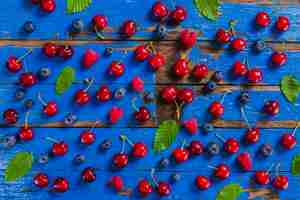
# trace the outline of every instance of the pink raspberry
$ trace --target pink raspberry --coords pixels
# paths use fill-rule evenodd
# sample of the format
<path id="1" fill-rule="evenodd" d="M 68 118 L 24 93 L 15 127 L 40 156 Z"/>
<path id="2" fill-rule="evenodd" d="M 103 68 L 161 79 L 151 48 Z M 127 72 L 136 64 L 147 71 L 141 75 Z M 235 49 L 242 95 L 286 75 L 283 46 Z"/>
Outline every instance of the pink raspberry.
<path id="1" fill-rule="evenodd" d="M 185 129 L 191 134 L 196 134 L 198 131 L 198 124 L 197 119 L 193 118 L 187 120 L 185 120 L 183 124 Z"/>
<path id="2" fill-rule="evenodd" d="M 135 76 L 131 82 L 131 86 L 134 91 L 139 92 L 144 92 L 144 81 L 138 76 L 136 76 L 136 78 Z"/>
<path id="3" fill-rule="evenodd" d="M 124 113 L 122 108 L 115 106 L 114 105 L 109 113 L 109 117 L 110 123 L 114 124 L 118 122 L 123 116 Z"/>

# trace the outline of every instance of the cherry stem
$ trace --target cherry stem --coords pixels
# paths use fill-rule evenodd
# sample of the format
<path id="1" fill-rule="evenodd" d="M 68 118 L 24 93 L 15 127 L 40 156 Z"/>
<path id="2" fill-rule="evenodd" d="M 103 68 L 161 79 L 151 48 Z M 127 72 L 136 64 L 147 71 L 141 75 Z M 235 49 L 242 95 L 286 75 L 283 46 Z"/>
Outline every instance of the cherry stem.
<path id="1" fill-rule="evenodd" d="M 249 59 L 247 55 L 244 60 L 244 65 L 245 63 L 246 67 L 249 67 Z"/>
<path id="2" fill-rule="evenodd" d="M 125 135 L 120 135 L 121 140 L 123 140 L 127 142 L 128 142 L 129 145 L 133 146 L 134 145 L 132 141 Z"/>
<path id="3" fill-rule="evenodd" d="M 223 95 L 220 102 L 222 105 L 226 97 L 231 91 L 226 91 Z"/>
<path id="4" fill-rule="evenodd" d="M 269 173 L 274 166 L 276 164 L 272 163 L 272 165 L 268 168 L 267 172 L 269 175 Z"/>
<path id="5" fill-rule="evenodd" d="M 125 145 L 126 139 L 124 137 L 120 136 L 120 138 L 122 142 L 121 153 L 124 153 L 125 151 Z"/>
<path id="6" fill-rule="evenodd" d="M 32 48 L 30 49 L 23 55 L 17 59 L 18 62 L 22 61 L 22 60 L 33 52 L 33 49 Z"/>
<path id="7" fill-rule="evenodd" d="M 95 78 L 93 77 L 87 86 L 84 90 L 86 93 L 88 91 L 94 82 Z"/>
<path id="8" fill-rule="evenodd" d="M 181 149 L 185 149 L 184 148 L 186 144 L 186 140 L 183 140 L 181 147 Z"/>
<path id="9" fill-rule="evenodd" d="M 174 101 L 176 108 L 176 118 L 179 122 L 180 121 L 181 115 L 181 111 L 182 107 L 184 104 L 185 103 L 181 103 L 180 105 L 176 102 L 178 101 Z"/>
<path id="10" fill-rule="evenodd" d="M 298 122 L 292 133 L 292 136 L 295 136 L 297 129 L 299 128 L 300 122 Z"/>
<path id="11" fill-rule="evenodd" d="M 219 134 L 215 133 L 215 136 L 224 143 L 225 143 L 226 140 L 221 136 Z"/>
<path id="12" fill-rule="evenodd" d="M 252 127 L 251 126 L 246 115 L 245 110 L 243 106 L 242 105 L 240 109 L 243 120 L 245 121 L 247 126 L 250 131 Z"/>
<path id="13" fill-rule="evenodd" d="M 98 121 L 95 121 L 93 125 L 92 124 L 92 128 L 91 126 L 89 130 L 92 131 L 93 131 L 100 122 L 100 120 L 96 120 Z"/>
<path id="14" fill-rule="evenodd" d="M 231 35 L 235 35 L 235 27 L 237 23 L 237 20 L 230 20 L 229 23 L 229 30 L 231 34 Z"/>
<path id="15" fill-rule="evenodd" d="M 55 139 L 50 137 L 46 137 L 45 139 L 53 143 L 59 143 L 59 141 Z"/>
<path id="16" fill-rule="evenodd" d="M 137 97 L 133 97 L 135 98 L 132 98 L 131 103 L 132 108 L 136 111 L 140 111 L 139 110 L 136 105 L 136 103 Z"/>
<path id="17" fill-rule="evenodd" d="M 42 104 L 44 106 L 48 105 L 47 104 L 42 97 L 40 91 L 38 94 L 38 99 Z"/>
<path id="18" fill-rule="evenodd" d="M 281 164 L 279 162 L 276 166 L 275 172 L 277 177 L 279 174 L 279 172 Z"/>
<path id="19" fill-rule="evenodd" d="M 153 42 L 150 42 L 146 45 L 151 52 L 152 54 L 156 54 L 157 51 L 156 50 L 154 47 Z"/>
<path id="20" fill-rule="evenodd" d="M 217 169 L 217 167 L 210 165 L 208 165 L 208 168 L 215 169 L 213 170 Z"/>
<path id="21" fill-rule="evenodd" d="M 26 130 L 29 126 L 28 121 L 29 120 L 29 116 L 30 112 L 26 112 L 25 118 L 24 127 Z"/>
<path id="22" fill-rule="evenodd" d="M 97 36 L 97 38 L 101 39 L 102 41 L 104 38 L 104 37 L 102 33 L 102 31 L 101 33 L 95 25 L 94 29 Z"/>
<path id="23" fill-rule="evenodd" d="M 150 174 L 153 181 L 157 188 L 159 184 L 158 183 L 156 178 L 154 174 L 155 174 L 155 168 L 152 168 Z"/>

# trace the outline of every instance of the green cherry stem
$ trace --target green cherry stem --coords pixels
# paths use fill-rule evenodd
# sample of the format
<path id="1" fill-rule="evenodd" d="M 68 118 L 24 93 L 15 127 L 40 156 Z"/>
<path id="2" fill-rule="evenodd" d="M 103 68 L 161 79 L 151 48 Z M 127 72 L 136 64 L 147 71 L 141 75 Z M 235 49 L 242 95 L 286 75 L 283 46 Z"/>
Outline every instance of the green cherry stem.
<path id="1" fill-rule="evenodd" d="M 123 154 L 125 151 L 125 147 L 126 139 L 122 136 L 124 135 L 120 135 L 120 138 L 122 142 L 121 153 Z"/>
<path id="2" fill-rule="evenodd" d="M 240 109 L 242 117 L 246 124 L 249 130 L 252 128 L 246 115 L 245 110 L 243 106 L 241 106 Z"/>
<path id="3" fill-rule="evenodd" d="M 22 61 L 22 60 L 33 52 L 33 50 L 31 47 L 26 53 L 17 59 L 18 62 Z"/>
<path id="4" fill-rule="evenodd" d="M 271 170 L 275 165 L 273 162 L 272 165 L 268 168 L 267 173 L 269 174 Z"/>
<path id="5" fill-rule="evenodd" d="M 125 135 L 120 135 L 121 140 L 122 140 L 126 141 L 129 145 L 133 146 L 134 145 L 132 141 Z"/>
<path id="6" fill-rule="evenodd" d="M 133 97 L 131 101 L 131 106 L 135 111 L 139 111 L 139 110 L 136 105 L 136 103 L 137 97 Z"/>
<path id="7" fill-rule="evenodd" d="M 179 122 L 181 118 L 181 116 L 182 108 L 184 104 L 185 103 L 178 104 L 177 101 L 174 101 L 174 103 L 176 107 L 176 118 Z"/>
<path id="8" fill-rule="evenodd" d="M 46 106 L 47 104 L 42 97 L 40 92 L 38 92 L 38 100 L 43 104 L 41 105 Z"/>
<path id="9" fill-rule="evenodd" d="M 98 29 L 95 25 L 94 29 L 97 37 L 98 38 L 102 40 L 104 39 L 104 36 L 102 32 L 98 30 Z"/>
<path id="10" fill-rule="evenodd" d="M 159 185 L 157 180 L 155 176 L 155 168 L 152 168 L 150 173 L 152 180 L 156 187 L 158 187 L 158 185 Z"/>
<path id="11" fill-rule="evenodd" d="M 300 122 L 298 122 L 292 133 L 292 136 L 295 136 L 297 129 L 299 128 Z"/>
<path id="12" fill-rule="evenodd" d="M 183 140 L 181 147 L 181 149 L 185 149 L 184 148 L 186 144 L 186 140 Z"/>
<path id="13" fill-rule="evenodd" d="M 91 131 L 93 131 L 96 127 L 99 123 L 100 124 L 101 121 L 100 120 L 96 120 L 93 125 L 88 129 Z"/>
<path id="14" fill-rule="evenodd" d="M 59 141 L 55 139 L 50 137 L 48 137 L 44 138 L 48 141 L 49 141 L 53 143 L 59 143 Z"/>
<path id="15" fill-rule="evenodd" d="M 226 140 L 221 136 L 219 134 L 215 133 L 215 135 L 221 142 L 225 143 Z"/>
<path id="16" fill-rule="evenodd" d="M 24 128 L 27 129 L 29 126 L 29 122 L 28 124 L 30 112 L 28 112 L 30 111 L 26 112 L 24 124 Z"/>
<path id="17" fill-rule="evenodd" d="M 220 103 L 223 104 L 226 97 L 230 92 L 231 94 L 231 91 L 229 90 L 225 92 L 222 96 Z"/>
<path id="18" fill-rule="evenodd" d="M 88 91 L 93 84 L 95 80 L 95 78 L 93 77 L 87 86 L 84 90 L 86 93 Z"/>
<path id="19" fill-rule="evenodd" d="M 277 177 L 279 174 L 279 172 L 281 164 L 279 163 L 278 163 L 275 168 L 275 173 Z"/>

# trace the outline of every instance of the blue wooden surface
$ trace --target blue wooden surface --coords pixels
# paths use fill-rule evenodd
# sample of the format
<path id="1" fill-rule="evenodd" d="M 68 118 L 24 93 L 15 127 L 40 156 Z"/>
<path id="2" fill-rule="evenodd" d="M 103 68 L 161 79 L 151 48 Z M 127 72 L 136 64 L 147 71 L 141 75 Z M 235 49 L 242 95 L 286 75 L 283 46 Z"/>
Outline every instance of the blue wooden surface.
<path id="1" fill-rule="evenodd" d="M 31 142 L 19 144 L 11 149 L 0 148 L 0 200 L 77 200 L 81 199 L 92 200 L 99 198 L 104 200 L 127 199 L 141 199 L 135 190 L 138 180 L 145 178 L 150 179 L 150 169 L 157 166 L 158 162 L 164 157 L 170 156 L 172 150 L 180 145 L 184 139 L 188 142 L 198 139 L 205 144 L 214 141 L 221 143 L 213 134 L 204 135 L 202 130 L 196 136 L 191 136 L 182 130 L 174 144 L 167 151 L 156 155 L 151 148 L 157 123 L 148 128 L 127 128 L 135 125 L 132 116 L 133 110 L 129 103 L 137 94 L 129 90 L 128 95 L 122 100 L 114 100 L 100 105 L 94 101 L 80 109 L 72 101 L 75 91 L 85 87 L 81 80 L 88 77 L 95 77 L 96 81 L 90 91 L 94 99 L 95 91 L 100 85 L 107 84 L 113 89 L 121 87 L 129 88 L 129 81 L 136 75 L 141 76 L 146 84 L 146 90 L 157 94 L 156 84 L 171 84 L 176 82 L 166 77 L 176 55 L 174 51 L 175 41 L 163 41 L 160 45 L 164 52 L 170 53 L 168 65 L 156 75 L 150 70 L 146 62 L 138 63 L 133 60 L 132 50 L 144 41 L 113 41 L 109 39 L 118 39 L 118 28 L 125 19 L 136 19 L 141 29 L 132 40 L 151 40 L 156 23 L 148 17 L 148 13 L 155 0 L 140 1 L 136 0 L 114 0 L 110 2 L 94 2 L 88 10 L 79 14 L 67 15 L 65 11 L 66 5 L 65 1 L 57 1 L 57 8 L 54 13 L 46 15 L 26 1 L 11 0 L 0 4 L 0 36 L 2 44 L 0 50 L 0 101 L 0 112 L 9 107 L 16 108 L 20 113 L 19 126 L 23 123 L 25 112 L 21 101 L 13 101 L 13 93 L 18 87 L 16 83 L 18 76 L 9 74 L 5 68 L 5 61 L 9 55 L 21 55 L 29 48 L 34 48 L 33 54 L 24 60 L 27 70 L 35 72 L 42 66 L 48 66 L 53 70 L 52 77 L 27 90 L 26 98 L 36 99 L 38 91 L 42 93 L 45 99 L 56 99 L 61 111 L 56 117 L 46 118 L 41 116 L 41 106 L 37 101 L 32 110 L 29 122 L 35 126 L 46 125 L 52 122 L 60 122 L 68 112 L 76 113 L 80 121 L 95 120 L 107 121 L 107 111 L 115 104 L 125 109 L 125 116 L 119 123 L 110 128 L 96 128 L 97 142 L 89 147 L 84 148 L 78 144 L 78 138 L 83 128 L 35 128 L 36 138 Z M 197 46 L 188 55 L 193 63 L 202 62 L 207 63 L 212 71 L 219 70 L 225 72 L 225 84 L 239 84 L 247 82 L 242 79 L 232 79 L 230 69 L 235 60 L 248 57 L 250 66 L 259 66 L 265 75 L 262 83 L 266 85 L 278 85 L 283 75 L 292 74 L 299 78 L 299 50 L 297 41 L 299 40 L 299 24 L 297 20 L 300 9 L 298 4 L 282 4 L 274 2 L 268 6 L 257 3 L 236 3 L 224 2 L 221 7 L 222 15 L 217 22 L 211 22 L 200 16 L 191 1 L 177 0 L 175 5 L 184 5 L 188 11 L 188 19 L 179 27 L 170 30 L 168 39 L 173 40 L 181 28 L 192 28 L 202 33 Z M 281 163 L 281 173 L 288 176 L 290 182 L 288 190 L 279 192 L 280 199 L 289 200 L 300 200 L 299 185 L 299 178 L 291 175 L 290 164 L 294 155 L 300 152 L 299 146 L 290 151 L 284 151 L 277 145 L 281 135 L 293 129 L 281 128 L 263 128 L 259 143 L 250 146 L 242 144 L 239 152 L 248 151 L 255 158 L 253 171 L 244 173 L 235 164 L 236 155 L 228 156 L 223 154 L 212 158 L 203 155 L 180 165 L 173 164 L 166 169 L 157 171 L 158 178 L 162 180 L 170 180 L 170 176 L 176 172 L 182 174 L 182 180 L 172 185 L 172 195 L 165 199 L 215 199 L 217 192 L 228 183 L 239 183 L 245 188 L 257 188 L 249 182 L 255 170 L 267 169 L 274 163 Z M 42 55 L 40 46 L 43 42 L 30 40 L 58 39 L 63 40 L 69 39 L 68 28 L 74 18 L 82 18 L 87 25 L 93 16 L 98 13 L 108 15 L 110 27 L 105 32 L 107 41 L 99 42 L 91 41 L 75 45 L 75 55 L 71 60 L 47 59 Z M 274 90 L 270 88 L 265 91 L 253 88 L 249 91 L 252 100 L 246 108 L 247 115 L 252 125 L 261 120 L 299 120 L 299 103 L 294 106 L 287 102 L 278 89 Z M 36 157 L 49 150 L 52 144 L 45 140 L 47 136 L 64 140 L 69 144 L 70 150 L 65 157 L 52 159 L 47 165 L 34 164 L 34 169 L 25 177 L 15 182 L 4 183 L 4 171 L 10 158 L 20 151 L 32 151 Z M 205 42 L 212 39 L 217 29 L 221 27 L 228 27 L 228 22 L 233 19 L 238 21 L 236 28 L 238 34 L 250 40 L 246 51 L 239 54 L 231 54 L 227 49 L 214 52 L 208 51 Z M 125 169 L 116 172 L 110 169 L 112 155 L 120 151 L 121 145 L 118 135 L 122 133 L 128 135 L 132 141 L 144 141 L 149 146 L 149 154 L 145 159 L 132 161 Z M 289 58 L 287 64 L 279 69 L 272 69 L 269 65 L 269 58 L 273 51 L 271 47 L 259 54 L 253 53 L 249 47 L 256 39 L 265 39 L 273 42 L 269 45 L 277 49 L 284 40 L 292 47 L 285 51 Z M 223 161 L 232 167 L 233 174 L 228 180 L 215 183 L 213 187 L 206 191 L 198 191 L 194 185 L 194 180 L 197 175 L 211 175 L 212 171 L 207 165 L 216 165 Z M 64 194 L 58 195 L 48 192 L 48 189 L 40 190 L 32 186 L 32 177 L 40 171 L 46 172 L 52 181 L 56 176 L 64 176 L 71 182 L 70 191 Z M 256 30 L 253 25 L 253 18 L 258 11 L 266 11 L 271 14 L 273 25 L 276 18 L 280 15 L 289 16 L 291 23 L 290 30 L 283 34 L 277 34 L 272 30 L 272 26 L 264 30 Z M 209 96 L 198 96 L 193 103 L 184 108 L 183 119 L 196 117 L 201 124 L 208 121 L 207 108 L 212 101 L 221 99 L 222 93 L 214 93 Z M 57 75 L 66 66 L 73 66 L 77 72 L 76 81 L 68 91 L 62 96 L 55 95 L 54 86 Z M 111 57 L 101 56 L 100 60 L 92 69 L 84 70 L 80 64 L 82 54 L 86 49 L 91 48 L 103 54 L 105 47 L 111 47 L 115 50 Z M 226 109 L 222 120 L 241 120 L 239 105 L 236 100 L 241 91 L 235 90 L 223 101 Z M 126 186 L 134 190 L 131 197 L 119 195 L 105 185 L 107 181 L 112 175 L 120 175 L 125 179 Z M 106 76 L 106 69 L 113 60 L 122 60 L 127 68 L 124 76 L 114 80 Z M 281 106 L 281 112 L 273 118 L 268 118 L 260 113 L 263 103 L 271 99 L 277 99 Z M 80 182 L 80 171 L 87 166 L 97 167 L 97 181 L 88 185 Z M 225 138 L 234 137 L 241 140 L 245 130 L 244 128 L 218 128 L 214 132 Z M 257 156 L 258 149 L 263 142 L 274 145 L 275 153 L 270 158 L 264 159 Z M 37 31 L 29 35 L 22 33 L 21 28 L 25 20 L 32 20 L 37 26 Z M 99 152 L 98 145 L 105 139 L 111 139 L 113 143 L 112 149 L 105 153 Z M 87 157 L 87 162 L 80 166 L 73 165 L 72 159 L 79 152 Z M 1 128 L 0 136 L 15 134 L 18 128 Z M 72 40 L 92 40 L 96 38 L 94 34 L 88 33 L 74 38 Z M 147 104 L 148 108 L 156 115 L 159 105 Z M 164 0 L 171 9 L 174 5 L 174 0 Z M 245 191 L 239 200 L 249 199 L 249 194 Z M 160 199 L 154 193 L 147 199 Z M 189 79 L 177 83 L 192 83 Z M 138 105 L 142 105 L 143 101 L 139 98 Z M 21 44 L 23 39 L 28 40 L 27 43 Z M 28 188 L 34 190 L 25 192 Z M 20 41 L 16 45 L 14 40 Z M 199 86 L 193 88 L 198 91 Z"/>

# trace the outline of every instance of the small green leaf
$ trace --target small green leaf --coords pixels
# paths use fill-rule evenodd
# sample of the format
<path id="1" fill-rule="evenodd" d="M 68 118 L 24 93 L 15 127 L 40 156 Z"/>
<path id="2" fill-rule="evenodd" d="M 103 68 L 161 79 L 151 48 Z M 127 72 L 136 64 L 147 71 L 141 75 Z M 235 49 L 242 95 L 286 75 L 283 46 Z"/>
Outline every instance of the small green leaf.
<path id="1" fill-rule="evenodd" d="M 67 0 L 67 13 L 70 14 L 77 13 L 82 11 L 88 8 L 92 2 L 92 0 Z"/>
<path id="2" fill-rule="evenodd" d="M 243 188 L 238 184 L 230 184 L 226 186 L 220 191 L 218 193 L 216 200 L 236 200 L 240 195 L 243 191 Z"/>
<path id="3" fill-rule="evenodd" d="M 287 99 L 288 101 L 292 103 L 296 103 L 300 90 L 300 84 L 298 80 L 293 76 L 291 75 L 286 75 L 288 76 L 284 76 L 281 81 L 281 87 L 280 85 L 281 91 Z"/>
<path id="4" fill-rule="evenodd" d="M 5 181 L 10 182 L 10 181 L 14 181 L 21 177 L 25 176 L 27 173 L 27 172 L 31 170 L 33 162 L 33 157 L 32 153 L 28 152 L 20 152 L 16 154 L 14 158 L 11 159 L 9 164 L 5 172 Z"/>
<path id="5" fill-rule="evenodd" d="M 58 77 L 56 81 L 56 93 L 59 95 L 63 94 L 72 84 L 75 79 L 75 70 L 71 67 L 65 67 L 62 71 Z"/>
<path id="6" fill-rule="evenodd" d="M 295 156 L 292 161 L 291 167 L 292 175 L 295 176 L 299 176 L 300 174 L 300 154 L 299 154 Z"/>
<path id="7" fill-rule="evenodd" d="M 154 140 L 154 144 L 153 147 L 156 152 L 159 152 L 164 150 L 168 148 L 175 140 L 180 128 L 179 124 L 174 120 L 169 120 L 162 122 L 156 131 Z"/>
<path id="8" fill-rule="evenodd" d="M 219 16 L 219 12 L 220 0 L 194 0 L 194 4 L 195 4 L 198 11 L 201 15 L 209 19 L 210 20 L 214 20 L 215 22 Z"/>

